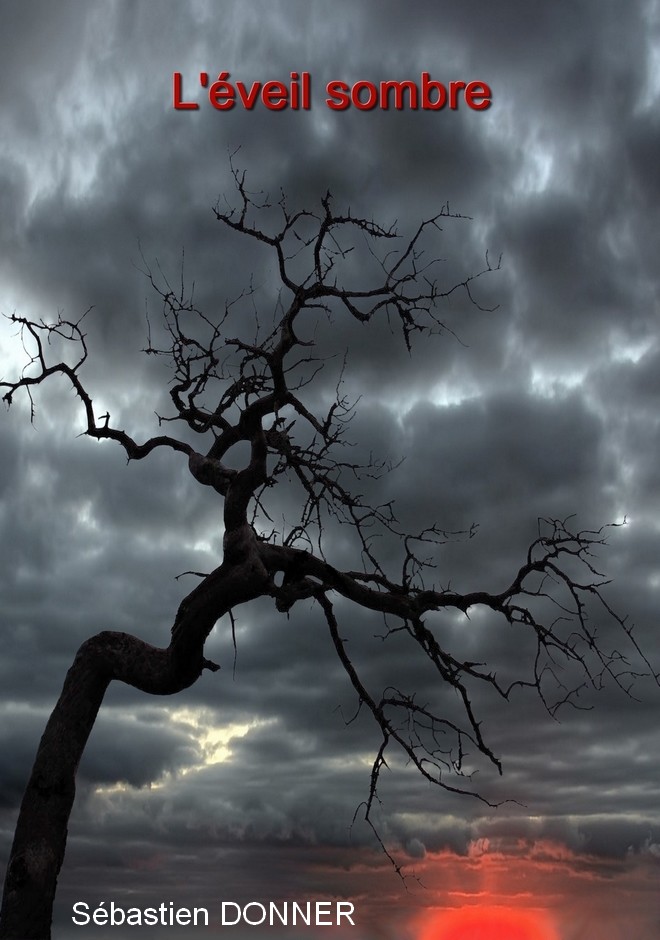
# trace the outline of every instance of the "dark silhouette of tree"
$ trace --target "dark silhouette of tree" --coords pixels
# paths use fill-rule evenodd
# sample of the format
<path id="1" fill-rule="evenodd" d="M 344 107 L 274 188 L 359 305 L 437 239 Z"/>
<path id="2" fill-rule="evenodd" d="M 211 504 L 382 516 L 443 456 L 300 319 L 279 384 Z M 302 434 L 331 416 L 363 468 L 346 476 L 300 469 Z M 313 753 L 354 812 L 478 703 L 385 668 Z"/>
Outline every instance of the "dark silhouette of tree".
<path id="1" fill-rule="evenodd" d="M 146 273 L 161 299 L 165 341 L 154 345 L 150 323 L 147 354 L 166 358 L 172 369 L 171 414 L 159 417 L 159 424 L 182 428 L 180 437 L 159 433 L 140 444 L 106 414 L 97 419 L 83 374 L 88 354 L 83 318 L 47 323 L 12 314 L 30 360 L 18 379 L 0 382 L 8 407 L 19 392 L 29 397 L 34 418 L 33 390 L 54 375 L 65 376 L 81 402 L 87 437 L 117 442 L 131 462 L 164 448 L 183 456 L 195 481 L 213 489 L 223 503 L 223 558 L 179 604 L 168 647 L 157 648 L 128 633 L 102 631 L 81 644 L 42 738 L 21 807 L 6 877 L 0 932 L 1 938 L 49 938 L 56 882 L 64 855 L 77 767 L 110 681 L 121 681 L 152 695 L 172 695 L 194 683 L 203 671 L 220 668 L 204 656 L 205 642 L 217 621 L 253 599 L 269 596 L 282 614 L 304 599 L 313 599 L 323 613 L 334 647 L 362 706 L 373 714 L 380 736 L 363 809 L 369 822 L 388 748 L 398 747 L 422 776 L 446 790 L 476 795 L 462 761 L 467 751 L 478 752 L 502 772 L 473 708 L 474 690 L 484 683 L 506 700 L 515 686 L 535 688 L 550 711 L 573 699 L 584 683 L 598 687 L 607 675 L 626 689 L 637 674 L 623 652 L 603 650 L 592 622 L 594 604 L 619 631 L 644 670 L 650 668 L 625 621 L 614 612 L 600 592 L 604 581 L 594 566 L 592 551 L 604 542 L 605 531 L 572 531 L 564 521 L 545 521 L 517 571 L 497 594 L 477 589 L 466 594 L 424 583 L 425 556 L 452 535 L 433 525 L 418 533 L 405 533 L 391 503 L 373 504 L 359 494 L 360 481 L 389 471 L 389 463 L 352 461 L 346 445 L 355 406 L 343 395 L 341 381 L 330 406 L 319 414 L 315 380 L 325 364 L 315 339 L 314 324 L 323 317 L 347 317 L 365 325 L 386 317 L 409 351 L 416 336 L 445 331 L 440 308 L 451 295 L 461 292 L 474 304 L 473 281 L 494 269 L 487 260 L 483 270 L 451 286 L 441 286 L 424 251 L 425 240 L 451 216 L 448 207 L 421 224 L 408 240 L 376 222 L 337 212 L 328 193 L 317 211 L 290 211 L 284 198 L 274 203 L 247 190 L 244 176 L 234 170 L 235 202 L 215 206 L 217 220 L 243 238 L 265 245 L 275 260 L 281 289 L 271 327 L 262 327 L 251 287 L 214 317 L 199 311 L 182 285 L 177 291 L 147 269 Z M 417 699 L 414 689 L 371 689 L 352 660 L 340 631 L 333 602 L 337 598 L 386 616 L 386 634 L 402 633 L 455 692 L 463 715 L 459 722 Z M 504 684 L 486 664 L 455 657 L 426 615 L 443 610 L 466 612 L 479 605 L 533 635 L 535 651 L 526 674 Z M 357 567 L 346 571 L 327 558 L 328 532 L 342 524 L 355 540 Z M 268 521 L 279 489 L 298 488 L 298 515 L 279 533 Z M 394 575 L 378 553 L 380 535 L 399 545 L 400 569 Z M 249 302 L 251 338 L 228 332 L 242 301 Z M 556 681 L 557 696 L 550 698 L 547 684 L 566 663 L 581 673 L 571 688 Z M 55 363 L 48 357 L 61 346 L 74 352 Z M 241 466 L 232 466 L 231 453 L 245 456 Z"/>

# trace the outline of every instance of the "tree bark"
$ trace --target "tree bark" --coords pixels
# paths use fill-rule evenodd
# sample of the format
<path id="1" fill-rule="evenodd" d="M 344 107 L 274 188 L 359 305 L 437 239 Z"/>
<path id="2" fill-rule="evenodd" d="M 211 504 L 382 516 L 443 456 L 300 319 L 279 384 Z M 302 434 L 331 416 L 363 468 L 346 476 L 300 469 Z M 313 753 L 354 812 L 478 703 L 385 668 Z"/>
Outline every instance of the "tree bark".
<path id="1" fill-rule="evenodd" d="M 173 629 L 170 647 L 158 648 L 126 633 L 103 631 L 82 644 L 66 677 L 61 694 L 44 731 L 21 806 L 7 869 L 0 921 L 0 939 L 5 940 L 50 940 L 52 913 L 57 881 L 65 853 L 69 819 L 74 800 L 76 771 L 109 683 L 117 679 L 149 694 L 160 695 L 174 694 L 193 684 L 205 668 L 216 671 L 219 667 L 202 656 L 204 643 L 216 621 L 236 605 L 268 592 L 269 579 L 255 552 L 248 552 L 239 565 L 222 565 L 203 580 L 181 603 Z"/>

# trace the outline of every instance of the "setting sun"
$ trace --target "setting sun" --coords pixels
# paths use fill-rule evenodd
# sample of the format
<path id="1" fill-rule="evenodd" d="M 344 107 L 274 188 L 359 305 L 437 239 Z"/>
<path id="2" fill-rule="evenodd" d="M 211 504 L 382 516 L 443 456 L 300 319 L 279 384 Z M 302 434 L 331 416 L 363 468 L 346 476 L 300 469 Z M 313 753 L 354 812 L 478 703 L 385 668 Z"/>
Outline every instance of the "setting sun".
<path id="1" fill-rule="evenodd" d="M 420 932 L 419 940 L 560 940 L 559 936 L 552 926 L 547 915 L 541 912 L 493 907 L 469 907 L 437 914 L 427 921 Z"/>

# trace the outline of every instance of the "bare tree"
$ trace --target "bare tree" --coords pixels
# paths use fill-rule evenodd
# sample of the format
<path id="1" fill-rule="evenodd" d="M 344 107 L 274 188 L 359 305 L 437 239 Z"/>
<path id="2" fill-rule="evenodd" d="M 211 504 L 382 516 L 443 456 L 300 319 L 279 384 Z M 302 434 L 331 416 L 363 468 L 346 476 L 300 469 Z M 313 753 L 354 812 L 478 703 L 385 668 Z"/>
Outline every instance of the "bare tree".
<path id="1" fill-rule="evenodd" d="M 218 565 L 179 603 L 168 646 L 159 649 L 127 633 L 103 631 L 81 644 L 41 741 L 20 811 L 6 877 L 0 932 L 1 938 L 49 938 L 56 881 L 63 860 L 77 767 L 110 681 L 121 681 L 149 694 L 172 695 L 194 683 L 205 669 L 215 671 L 220 667 L 205 657 L 205 642 L 217 621 L 247 602 L 266 596 L 283 614 L 304 598 L 318 603 L 335 649 L 362 706 L 373 714 L 380 736 L 363 809 L 369 822 L 388 748 L 398 747 L 424 778 L 449 791 L 476 794 L 462 763 L 468 748 L 501 770 L 473 707 L 474 689 L 485 684 L 506 700 L 516 685 L 535 688 L 550 711 L 573 698 L 584 682 L 598 687 L 605 675 L 627 688 L 637 673 L 623 653 L 602 649 L 590 616 L 593 606 L 619 629 L 643 669 L 649 667 L 626 622 L 613 611 L 600 592 L 604 581 L 594 566 L 592 553 L 604 540 L 605 531 L 572 532 L 564 521 L 545 521 L 519 568 L 497 594 L 479 590 L 464 593 L 423 583 L 424 555 L 450 536 L 435 525 L 415 534 L 403 531 L 391 503 L 372 504 L 358 493 L 359 481 L 390 470 L 386 462 L 351 460 L 345 447 L 354 409 L 338 383 L 335 398 L 321 413 L 313 391 L 324 363 L 315 338 L 314 323 L 327 316 L 352 318 L 362 324 L 386 317 L 410 351 L 414 337 L 445 330 L 439 307 L 453 294 L 462 292 L 473 303 L 473 281 L 493 269 L 487 259 L 483 270 L 448 287 L 438 283 L 434 258 L 427 260 L 423 243 L 451 216 L 448 207 L 421 224 L 408 240 L 374 221 L 337 213 L 328 193 L 317 211 L 290 211 L 284 198 L 272 204 L 247 190 L 243 175 L 235 172 L 235 202 L 215 206 L 217 220 L 241 237 L 261 243 L 273 254 L 281 287 L 271 327 L 261 326 L 252 289 L 244 292 L 253 312 L 251 338 L 228 333 L 239 299 L 228 302 L 217 317 L 200 312 L 185 291 L 146 271 L 162 302 L 163 343 L 154 341 L 150 324 L 147 354 L 166 358 L 174 374 L 169 390 L 173 411 L 158 422 L 181 428 L 180 437 L 159 433 L 140 444 L 106 414 L 97 418 L 83 373 L 89 355 L 83 319 L 47 323 L 12 314 L 30 360 L 19 377 L 1 382 L 8 407 L 19 392 L 28 395 L 34 416 L 34 389 L 55 375 L 64 376 L 80 400 L 87 437 L 117 442 L 132 462 L 163 448 L 182 454 L 195 481 L 213 489 L 223 503 L 223 553 Z M 338 598 L 386 616 L 387 634 L 400 633 L 456 692 L 462 715 L 460 722 L 417 700 L 414 690 L 370 688 L 346 649 L 332 601 Z M 479 605 L 529 633 L 535 641 L 528 674 L 503 683 L 486 663 L 467 661 L 453 654 L 427 614 L 450 609 L 466 613 Z M 328 526 L 345 525 L 355 540 L 357 567 L 345 571 L 326 557 Z M 299 515 L 278 532 L 268 520 L 279 488 L 298 488 Z M 578 681 L 551 699 L 547 690 L 558 664 L 567 663 L 579 670 Z M 394 575 L 377 551 L 379 534 L 399 545 L 400 567 Z M 369 282 L 353 287 L 357 265 L 351 264 L 356 247 L 368 261 L 358 275 Z M 54 363 L 48 356 L 63 345 L 71 354 Z M 242 466 L 232 466 L 228 454 L 246 453 Z"/>

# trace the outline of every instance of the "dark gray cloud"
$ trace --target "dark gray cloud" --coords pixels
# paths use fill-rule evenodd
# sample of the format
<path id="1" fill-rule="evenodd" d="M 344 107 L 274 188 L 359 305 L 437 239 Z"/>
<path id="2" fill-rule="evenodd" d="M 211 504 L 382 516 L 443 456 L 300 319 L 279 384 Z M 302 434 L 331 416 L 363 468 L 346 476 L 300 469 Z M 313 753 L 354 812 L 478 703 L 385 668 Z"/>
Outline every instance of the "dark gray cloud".
<path id="1" fill-rule="evenodd" d="M 210 207 L 232 189 L 228 153 L 247 171 L 250 187 L 314 210 L 328 188 L 339 206 L 409 231 L 444 205 L 473 219 L 446 219 L 427 247 L 447 288 L 502 255 L 502 267 L 473 284 L 478 309 L 459 291 L 439 307 L 447 331 L 406 351 L 399 332 L 384 323 L 366 329 L 334 312 L 315 326 L 329 360 L 316 388 L 316 405 L 334 388 L 347 349 L 344 390 L 360 403 L 350 429 L 356 451 L 404 459 L 398 470 L 366 485 L 373 501 L 395 500 L 402 524 L 414 531 L 436 520 L 448 530 L 479 530 L 439 547 L 431 580 L 463 590 L 501 589 L 511 580 L 541 517 L 576 517 L 585 528 L 627 518 L 595 561 L 613 580 L 607 595 L 617 610 L 627 611 L 656 668 L 659 516 L 658 251 L 658 61 L 660 10 L 655 2 L 417 4 L 193 3 L 45 3 L 2 4 L 3 35 L 0 62 L 0 309 L 39 317 L 86 316 L 90 357 L 83 373 L 97 408 L 140 439 L 150 434 L 168 402 L 166 365 L 141 353 L 161 310 L 144 272 L 194 285 L 197 306 L 214 316 L 252 280 L 260 316 L 266 323 L 277 308 L 277 271 L 266 250 L 220 228 Z M 288 620 L 263 603 L 236 612 L 237 665 L 228 621 L 216 625 L 208 650 L 223 666 L 173 701 L 153 703 L 126 688 L 111 689 L 83 762 L 57 914 L 59 936 L 68 937 L 71 900 L 133 895 L 146 905 L 162 895 L 214 907 L 219 897 L 343 895 L 362 903 L 372 936 L 386 936 L 392 911 L 399 935 L 412 936 L 407 911 L 432 905 L 427 894 L 408 901 L 366 826 L 351 820 L 365 794 L 379 733 L 363 713 L 347 725 L 357 704 L 317 610 L 300 606 Z M 22 787 L 45 720 L 78 644 L 98 629 L 123 629 L 164 644 L 177 604 L 196 578 L 183 572 L 211 570 L 221 553 L 221 505 L 191 479 L 178 455 L 157 453 L 127 467 L 119 449 L 78 438 L 82 423 L 74 394 L 58 381 L 37 392 L 34 428 L 26 401 L 17 400 L 0 423 L 0 615 L 4 632 L 0 669 L 0 841 L 6 853 Z M 641 680 L 638 703 L 610 684 L 555 723 L 534 699 L 517 693 L 509 703 L 474 691 L 489 741 L 503 762 L 504 776 L 483 765 L 473 781 L 490 801 L 517 800 L 492 811 L 483 803 L 428 789 L 394 754 L 382 782 L 381 834 L 396 855 L 424 871 L 449 855 L 475 868 L 477 856 L 523 860 L 546 875 L 547 908 L 579 908 L 570 878 L 579 872 L 587 897 L 610 877 L 644 891 L 659 858 L 657 686 Z M 417 78 L 424 69 L 438 79 L 486 80 L 493 89 L 493 106 L 486 112 L 332 112 L 322 104 L 327 80 Z M 176 112 L 171 106 L 171 76 L 182 71 L 187 95 L 203 100 L 194 82 L 201 69 L 248 82 L 311 72 L 314 104 L 310 112 Z M 395 681 L 451 711 L 456 703 L 398 634 L 381 641 L 382 620 L 337 604 L 351 651 L 375 691 Z M 471 620 L 437 616 L 428 623 L 458 649 L 518 676 L 531 650 L 496 621 L 474 613 Z M 7 322 L 0 333 L 1 376 L 21 368 L 21 344 Z M 270 504 L 276 529 L 295 516 L 300 493 L 284 486 Z M 338 564 L 356 567 L 356 547 L 332 529 L 328 544 Z M 658 901 L 638 904 L 637 940 L 654 937 Z M 371 258 L 357 250 L 341 272 L 352 281 L 369 277 Z M 388 571 L 401 568 L 400 544 L 381 545 Z M 237 331 L 252 321 L 249 302 L 233 318 Z"/>

